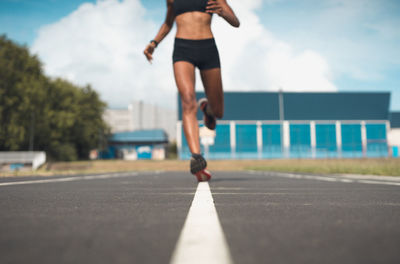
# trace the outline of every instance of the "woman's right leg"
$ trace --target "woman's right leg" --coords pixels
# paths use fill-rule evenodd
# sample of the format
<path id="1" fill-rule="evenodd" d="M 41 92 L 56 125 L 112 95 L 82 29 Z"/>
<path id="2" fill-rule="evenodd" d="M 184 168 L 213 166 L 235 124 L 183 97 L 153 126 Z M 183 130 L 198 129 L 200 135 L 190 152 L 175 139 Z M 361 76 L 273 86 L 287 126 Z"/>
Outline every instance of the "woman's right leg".
<path id="1" fill-rule="evenodd" d="M 182 104 L 183 115 L 182 117 L 185 136 L 192 155 L 190 163 L 190 170 L 192 174 L 194 174 L 199 182 L 203 181 L 207 181 L 211 179 L 211 174 L 206 169 L 207 163 L 200 153 L 199 130 L 197 115 L 197 105 L 195 91 L 195 68 L 191 63 L 183 61 L 174 62 L 174 70 L 175 78 Z"/>
<path id="2" fill-rule="evenodd" d="M 188 62 L 184 61 L 179 61 L 174 63 L 174 72 L 176 84 L 179 92 L 182 104 L 182 116 L 184 132 L 189 148 L 192 154 L 200 154 L 199 131 L 198 123 L 197 118 L 197 105 L 195 91 L 195 69 L 194 65 Z"/>

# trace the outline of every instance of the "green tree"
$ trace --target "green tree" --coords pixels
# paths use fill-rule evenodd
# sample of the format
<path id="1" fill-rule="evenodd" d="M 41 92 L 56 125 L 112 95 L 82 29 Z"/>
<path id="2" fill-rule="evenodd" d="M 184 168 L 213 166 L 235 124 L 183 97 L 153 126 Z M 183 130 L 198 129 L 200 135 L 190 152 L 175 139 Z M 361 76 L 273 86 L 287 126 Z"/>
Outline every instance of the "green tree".
<path id="1" fill-rule="evenodd" d="M 26 143 L 31 113 L 33 109 L 33 101 L 39 99 L 35 96 L 40 94 L 40 89 L 45 79 L 43 75 L 40 61 L 34 56 L 30 55 L 27 48 L 18 46 L 13 43 L 4 36 L 0 36 L 0 128 L 0 149 L 5 150 L 19 150 Z"/>
<path id="2" fill-rule="evenodd" d="M 68 160 L 87 159 L 91 149 L 96 148 L 107 133 L 108 129 L 102 118 L 106 104 L 100 100 L 99 95 L 90 86 L 78 87 L 67 81 L 60 79 L 52 80 L 43 74 L 42 65 L 37 57 L 30 55 L 26 47 L 17 45 L 2 35 L 0 41 L 0 150 L 29 150 L 30 143 L 34 142 L 34 150 L 45 150 L 51 160 Z"/>

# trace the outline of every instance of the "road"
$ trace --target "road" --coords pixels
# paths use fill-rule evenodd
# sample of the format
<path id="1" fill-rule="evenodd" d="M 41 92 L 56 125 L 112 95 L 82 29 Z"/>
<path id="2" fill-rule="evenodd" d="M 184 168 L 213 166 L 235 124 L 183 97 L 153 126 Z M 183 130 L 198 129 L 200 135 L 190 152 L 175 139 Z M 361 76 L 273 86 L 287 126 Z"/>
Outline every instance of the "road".
<path id="1" fill-rule="evenodd" d="M 194 261 L 201 256 L 207 257 L 207 252 L 220 252 L 226 246 L 226 263 L 400 263 L 400 181 L 388 179 L 345 178 L 337 176 L 302 175 L 279 173 L 245 172 L 217 172 L 209 185 L 214 201 L 198 196 L 199 203 L 198 208 L 204 208 L 203 202 L 216 211 L 215 218 L 194 223 L 204 236 L 204 240 L 193 243 L 179 243 L 184 233 L 189 236 L 195 234 L 189 222 L 211 214 L 198 211 L 188 215 L 189 211 L 196 210 L 194 197 L 207 191 L 198 191 L 194 176 L 181 172 L 145 172 L 83 176 L 68 176 L 37 178 L 0 178 L 0 263 L 179 263 L 172 256 L 178 252 L 190 252 L 185 248 L 189 244 L 196 249 L 197 255 L 189 255 Z M 200 243 L 209 237 L 212 241 L 221 226 L 222 243 Z M 183 233 L 184 225 L 189 228 Z"/>

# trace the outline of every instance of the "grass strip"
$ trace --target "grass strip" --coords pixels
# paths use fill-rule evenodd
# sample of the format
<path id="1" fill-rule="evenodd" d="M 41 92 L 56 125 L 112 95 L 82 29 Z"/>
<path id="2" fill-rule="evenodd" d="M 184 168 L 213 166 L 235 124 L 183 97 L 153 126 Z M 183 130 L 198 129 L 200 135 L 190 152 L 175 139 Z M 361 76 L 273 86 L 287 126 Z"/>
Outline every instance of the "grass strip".
<path id="1" fill-rule="evenodd" d="M 210 171 L 242 171 L 249 170 L 272 171 L 302 173 L 323 174 L 354 174 L 371 175 L 400 176 L 400 159 L 319 159 L 315 160 L 309 159 L 293 159 L 289 160 L 212 160 L 208 162 Z M 43 176 L 89 174 L 118 172 L 131 171 L 187 171 L 189 175 L 189 162 L 178 160 L 152 161 L 130 161 L 114 160 L 104 161 L 101 160 L 97 161 L 59 162 L 47 164 L 35 172 L 29 171 L 1 172 L 0 176 L 4 177 L 21 176 Z"/>
<path id="2" fill-rule="evenodd" d="M 271 171 L 288 172 L 301 173 L 324 174 L 355 174 L 366 175 L 389 176 L 400 176 L 400 159 L 327 159 L 325 160 L 286 160 L 268 161 L 264 164 L 260 166 L 250 166 L 248 169 L 264 171 Z"/>

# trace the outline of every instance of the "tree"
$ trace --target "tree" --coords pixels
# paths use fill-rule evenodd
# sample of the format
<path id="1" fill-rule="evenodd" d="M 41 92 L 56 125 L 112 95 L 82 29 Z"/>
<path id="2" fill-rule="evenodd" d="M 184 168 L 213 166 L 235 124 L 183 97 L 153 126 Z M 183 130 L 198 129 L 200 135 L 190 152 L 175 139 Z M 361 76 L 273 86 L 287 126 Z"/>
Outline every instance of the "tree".
<path id="1" fill-rule="evenodd" d="M 38 58 L 29 54 L 27 47 L 17 45 L 4 36 L 0 36 L 0 150 L 28 150 L 33 139 L 35 150 L 44 150 L 52 160 L 68 160 L 87 159 L 91 149 L 96 148 L 103 135 L 108 134 L 108 129 L 102 118 L 106 104 L 100 100 L 99 95 L 89 85 L 85 87 L 78 87 L 67 81 L 60 79 L 53 80 L 45 76 L 42 69 L 42 65 Z"/>
<path id="2" fill-rule="evenodd" d="M 35 56 L 30 56 L 26 47 L 21 47 L 14 44 L 4 36 L 0 36 L 0 125 L 0 149 L 9 150 L 19 150 L 26 140 L 29 131 L 27 121 L 29 121 L 30 111 L 33 105 L 32 101 L 39 99 L 34 97 L 36 97 L 44 80 L 40 62 Z"/>

